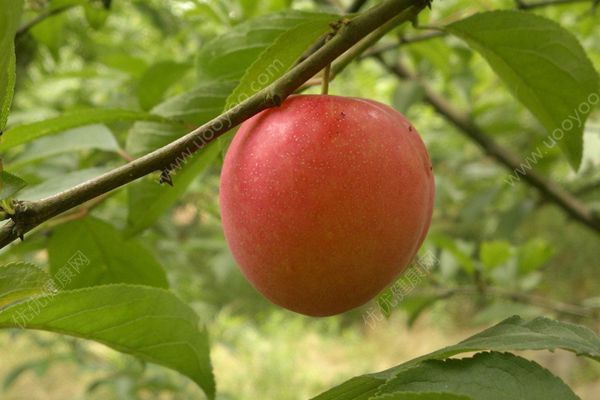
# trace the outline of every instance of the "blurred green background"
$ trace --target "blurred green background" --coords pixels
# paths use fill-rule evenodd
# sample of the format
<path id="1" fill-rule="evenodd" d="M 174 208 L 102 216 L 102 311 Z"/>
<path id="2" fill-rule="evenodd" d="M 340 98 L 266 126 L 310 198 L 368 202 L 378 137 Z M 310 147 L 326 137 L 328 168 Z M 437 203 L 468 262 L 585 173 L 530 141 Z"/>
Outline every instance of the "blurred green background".
<path id="1" fill-rule="evenodd" d="M 380 309 L 386 297 L 344 315 L 325 319 L 303 317 L 271 305 L 250 287 L 238 270 L 223 239 L 217 200 L 221 157 L 203 175 L 195 179 L 185 194 L 156 224 L 139 235 L 142 241 L 165 267 L 172 289 L 195 309 L 209 327 L 219 399 L 298 399 L 310 397 L 352 376 L 384 369 L 461 339 L 514 313 L 524 316 L 548 315 L 588 325 L 597 332 L 600 328 L 600 236 L 576 222 L 525 183 L 506 184 L 509 172 L 422 102 L 423 92 L 417 85 L 398 80 L 373 59 L 366 56 L 343 71 L 330 85 L 331 94 L 372 98 L 391 105 L 407 115 L 427 143 L 436 178 L 436 206 L 430 233 L 420 255 L 436 255 L 431 271 L 396 307 Z M 114 1 L 107 19 L 94 28 L 94 18 L 78 7 L 43 21 L 17 42 L 17 89 L 9 125 L 30 122 L 85 107 L 142 108 L 141 88 L 148 84 L 148 69 L 165 62 L 181 71 L 162 98 L 178 95 L 199 82 L 192 65 L 200 47 L 244 21 L 259 15 L 289 9 L 337 12 L 349 6 L 349 1 L 304 0 Z M 42 332 L 4 331 L 0 333 L 0 399 L 202 399 L 203 394 L 191 381 L 167 369 L 143 363 L 98 344 Z M 458 109 L 471 115 L 489 135 L 523 159 L 539 146 L 547 133 L 525 108 L 517 103 L 483 60 L 456 39 L 440 38 L 388 50 L 385 57 L 402 59 Z M 121 163 L 131 123 L 116 123 L 92 126 L 46 138 L 8 154 L 3 163 L 34 186 L 27 189 L 30 196 L 59 189 Z M 578 173 L 573 172 L 558 148 L 553 148 L 537 164 L 535 169 L 573 192 L 592 209 L 600 212 L 600 112 L 594 110 L 586 126 L 584 161 Z M 600 65 L 600 25 L 589 4 L 541 8 L 535 11 L 560 23 L 579 38 L 597 69 Z M 528 354 L 567 381 L 584 400 L 596 400 L 600 391 L 600 367 L 560 351 L 557 355 Z M 514 1 L 490 0 L 435 0 L 432 11 L 423 14 L 421 25 L 442 25 L 478 11 L 514 7 Z M 45 267 L 49 259 L 45 247 L 54 227 L 50 224 L 1 255 L 3 261 L 26 260 Z M 127 195 L 121 189 L 91 212 L 121 229 L 127 226 Z M 381 46 L 395 43 L 398 37 L 413 37 L 422 31 L 405 26 L 382 39 Z M 26 1 L 25 19 L 32 18 L 47 5 L 45 0 Z M 575 304 L 585 315 L 566 310 L 564 304 Z M 366 318 L 368 310 L 377 312 L 377 320 Z M 34 185 L 53 178 L 53 186 Z M 69 138 L 72 148 L 61 145 Z"/>

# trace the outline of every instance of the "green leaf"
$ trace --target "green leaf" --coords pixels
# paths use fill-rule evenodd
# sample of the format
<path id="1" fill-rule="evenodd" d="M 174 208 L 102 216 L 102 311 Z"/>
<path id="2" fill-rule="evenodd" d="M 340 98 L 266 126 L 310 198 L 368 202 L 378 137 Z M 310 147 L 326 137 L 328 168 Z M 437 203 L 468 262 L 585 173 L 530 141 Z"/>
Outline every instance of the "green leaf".
<path id="1" fill-rule="evenodd" d="M 127 219 L 128 225 L 126 232 L 129 235 L 134 235 L 150 226 L 181 197 L 193 180 L 207 170 L 220 153 L 220 148 L 217 142 L 212 143 L 188 159 L 184 167 L 171 174 L 173 185 L 162 185 L 152 179 L 144 179 L 130 186 L 128 192 L 129 210 Z"/>
<path id="2" fill-rule="evenodd" d="M 4 132 L 13 96 L 15 81 L 15 56 L 14 39 L 16 30 L 20 20 L 23 4 L 23 0 L 0 0 L 0 56 L 0 95 L 0 132 Z"/>
<path id="3" fill-rule="evenodd" d="M 153 114 L 169 119 L 181 121 L 188 126 L 175 125 L 167 123 L 139 122 L 135 123 L 129 133 L 126 147 L 129 153 L 136 156 L 140 156 L 163 146 L 177 139 L 201 124 L 219 115 L 222 111 L 227 97 L 235 86 L 235 82 L 222 82 L 201 85 L 186 93 L 170 98 L 152 109 Z"/>
<path id="4" fill-rule="evenodd" d="M 503 264 L 509 260 L 511 256 L 511 247 L 508 242 L 499 240 L 493 241 L 487 241 L 482 243 L 479 256 L 484 266 L 488 269 L 492 269 L 498 266 Z"/>
<path id="5" fill-rule="evenodd" d="M 104 7 L 103 5 L 99 5 L 95 2 L 86 2 L 84 5 L 84 11 L 86 19 L 89 25 L 94 29 L 99 29 L 104 26 L 109 15 L 109 10 Z"/>
<path id="6" fill-rule="evenodd" d="M 429 235 L 429 239 L 436 245 L 449 252 L 464 268 L 466 272 L 471 273 L 475 273 L 475 266 L 471 257 L 471 256 L 463 251 L 452 238 L 443 234 L 435 233 Z"/>
<path id="7" fill-rule="evenodd" d="M 66 283 L 61 287 L 69 289 L 114 283 L 122 283 L 139 284 L 167 288 L 168 284 L 164 270 L 151 253 L 141 243 L 134 239 L 125 239 L 121 233 L 107 222 L 92 217 L 88 217 L 61 225 L 55 229 L 49 241 L 48 250 L 50 265 L 50 273 L 57 281 L 60 274 Z M 64 273 L 64 267 L 72 263 L 74 255 L 81 255 L 76 272 Z"/>
<path id="8" fill-rule="evenodd" d="M 209 398 L 214 398 L 215 384 L 209 357 L 208 336 L 206 330 L 199 328 L 198 317 L 192 309 L 171 293 L 163 289 L 135 285 L 117 284 L 44 294 L 11 306 L 0 311 L 0 328 L 25 327 L 29 329 L 39 329 L 97 341 L 121 352 L 131 354 L 141 359 L 168 367 L 189 377 L 203 389 Z"/>
<path id="9" fill-rule="evenodd" d="M 68 173 L 50 178 L 39 184 L 30 186 L 21 191 L 18 197 L 21 200 L 33 201 L 42 199 L 59 193 L 76 185 L 84 182 L 88 180 L 99 176 L 110 169 L 106 167 L 96 167 L 98 168 L 93 168 L 78 170 Z"/>
<path id="10" fill-rule="evenodd" d="M 144 110 L 148 110 L 157 104 L 162 100 L 164 94 L 170 86 L 182 78 L 186 71 L 191 68 L 191 65 L 169 61 L 163 61 L 150 66 L 144 73 L 139 81 L 137 93 L 139 104 Z"/>
<path id="11" fill-rule="evenodd" d="M 307 21 L 299 24 L 284 32 L 269 46 L 263 50 L 245 72 L 241 79 L 239 84 L 227 100 L 226 108 L 230 108 L 240 103 L 277 79 L 287 71 L 317 39 L 330 29 L 329 24 L 340 17 L 334 15 L 326 14 L 315 14 Z"/>
<path id="12" fill-rule="evenodd" d="M 573 352 L 580 356 L 584 356 L 600 362 L 600 337 L 587 327 L 540 317 L 528 322 L 517 316 L 513 316 L 492 327 L 485 330 L 455 345 L 447 347 L 409 362 L 408 364 L 427 359 L 444 359 L 460 353 L 485 350 L 502 351 L 529 350 L 553 350 L 557 348 Z M 404 369 L 407 364 L 385 371 L 393 374 L 397 370 Z"/>
<path id="13" fill-rule="evenodd" d="M 30 33 L 34 37 L 36 41 L 46 46 L 52 56 L 55 60 L 59 60 L 61 47 L 64 43 L 64 38 L 66 17 L 64 13 L 58 13 L 50 17 L 44 19 L 30 29 Z"/>
<path id="14" fill-rule="evenodd" d="M 484 57 L 496 73 L 504 82 L 515 97 L 525 105 L 542 124 L 561 147 L 573 167 L 578 170 L 582 157 L 584 124 L 591 109 L 600 99 L 598 91 L 598 75 L 575 36 L 553 21 L 530 13 L 518 11 L 495 11 L 480 13 L 446 26 L 447 31 L 464 40 Z"/>
<path id="15" fill-rule="evenodd" d="M 40 137 L 59 133 L 71 128 L 100 123 L 123 121 L 165 121 L 165 118 L 152 114 L 138 111 L 117 109 L 84 109 L 69 112 L 53 118 L 28 124 L 20 125 L 12 128 L 6 131 L 0 144 L 0 150 L 5 150 L 31 141 Z"/>
<path id="16" fill-rule="evenodd" d="M 303 23 L 313 20 L 323 18 L 323 14 L 294 11 L 289 11 L 280 13 L 270 14 L 249 20 L 236 26 L 230 31 L 217 37 L 203 46 L 198 55 L 196 61 L 197 71 L 200 79 L 208 81 L 219 80 L 236 80 L 241 78 L 246 70 L 259 56 L 269 46 L 283 33 Z M 293 46 L 293 41 L 287 44 Z M 293 40 L 301 40 L 300 37 Z"/>
<path id="17" fill-rule="evenodd" d="M 553 350 L 557 348 L 573 352 L 580 356 L 584 356 L 600 362 L 600 337 L 587 327 L 552 320 L 545 318 L 537 318 L 531 321 L 525 321 L 516 315 L 455 345 L 444 348 L 384 371 L 353 378 L 348 381 L 329 390 L 314 398 L 316 400 L 343 400 L 368 399 L 369 395 L 377 391 L 377 380 L 382 385 L 402 372 L 413 367 L 422 361 L 434 359 L 439 360 L 445 359 L 461 353 L 486 350 L 501 351 L 534 350 Z"/>
<path id="18" fill-rule="evenodd" d="M 418 294 L 404 298 L 400 304 L 402 308 L 407 314 L 407 326 L 412 327 L 420 315 L 425 311 L 432 306 L 437 302 L 444 299 L 439 296 L 435 296 L 421 295 Z"/>
<path id="19" fill-rule="evenodd" d="M 0 201 L 13 196 L 28 184 L 24 180 L 17 176 L 9 173 L 5 171 L 0 171 Z"/>
<path id="20" fill-rule="evenodd" d="M 110 51 L 110 53 L 101 55 L 100 60 L 103 64 L 110 68 L 126 73 L 136 78 L 140 78 L 147 69 L 147 63 L 143 58 L 134 56 L 130 54 L 115 52 Z"/>
<path id="21" fill-rule="evenodd" d="M 191 91 L 167 100 L 154 108 L 151 112 L 170 118 L 175 118 L 186 122 L 191 127 L 183 128 L 166 124 L 140 122 L 135 124 L 130 131 L 127 142 L 128 151 L 134 155 L 142 155 L 162 146 L 178 138 L 191 129 L 219 115 L 223 109 L 227 97 L 235 85 L 233 82 L 207 84 L 197 87 Z M 128 186 L 129 205 L 127 234 L 135 234 L 152 225 L 156 219 L 177 201 L 195 178 L 207 169 L 218 157 L 220 148 L 214 142 L 188 159 L 181 158 L 176 167 L 172 172 L 173 186 L 160 185 L 148 178 L 132 184 Z"/>
<path id="22" fill-rule="evenodd" d="M 466 396 L 447 393 L 423 392 L 402 392 L 398 393 L 391 393 L 379 395 L 370 399 L 372 400 L 473 400 L 473 398 Z"/>
<path id="23" fill-rule="evenodd" d="M 48 274 L 38 267 L 25 263 L 13 263 L 4 266 L 0 266 L 0 310 L 14 303 L 31 296 L 43 293 L 43 287 L 50 278 Z"/>
<path id="24" fill-rule="evenodd" d="M 89 0 L 51 0 L 47 6 L 49 11 L 56 11 L 60 9 L 71 7 L 73 7 L 86 4 Z"/>
<path id="25" fill-rule="evenodd" d="M 442 360 L 429 360 L 399 374 L 380 388 L 380 393 L 415 392 L 441 392 L 459 395 L 465 395 L 475 400 L 499 400 L 516 399 L 539 400 L 575 400 L 579 399 L 564 382 L 536 363 L 509 353 L 480 353 L 471 358 Z"/>
<path id="26" fill-rule="evenodd" d="M 395 109 L 399 111 L 404 114 L 408 112 L 411 106 L 419 102 L 423 99 L 424 93 L 422 85 L 417 82 L 413 81 L 404 81 L 399 83 L 395 91 L 392 99 L 392 103 Z"/>
<path id="27" fill-rule="evenodd" d="M 520 272 L 525 273 L 532 272 L 540 268 L 553 256 L 555 251 L 553 247 L 543 239 L 537 238 L 529 240 L 526 244 L 519 248 L 518 257 L 518 267 Z"/>
<path id="28" fill-rule="evenodd" d="M 53 156 L 59 154 L 80 152 L 78 151 L 95 149 L 105 151 L 116 152 L 120 150 L 119 145 L 110 129 L 103 125 L 96 124 L 77 128 L 71 129 L 55 135 L 47 137 L 43 137 L 33 142 L 27 147 L 25 151 L 19 153 L 11 162 L 11 166 L 28 163 Z"/>
<path id="29" fill-rule="evenodd" d="M 57 356 L 47 357 L 43 357 L 29 361 L 27 361 L 13 368 L 9 371 L 6 374 L 3 381 L 2 387 L 6 392 L 14 385 L 20 376 L 29 371 L 35 372 L 38 377 L 44 375 L 47 371 L 51 364 L 59 359 L 66 359 L 66 356 Z"/>
<path id="30" fill-rule="evenodd" d="M 340 385 L 330 389 L 323 393 L 313 398 L 312 400 L 370 400 L 378 391 L 380 387 L 384 384 L 386 380 L 376 377 L 368 375 L 364 375 L 360 376 L 354 377 Z"/>

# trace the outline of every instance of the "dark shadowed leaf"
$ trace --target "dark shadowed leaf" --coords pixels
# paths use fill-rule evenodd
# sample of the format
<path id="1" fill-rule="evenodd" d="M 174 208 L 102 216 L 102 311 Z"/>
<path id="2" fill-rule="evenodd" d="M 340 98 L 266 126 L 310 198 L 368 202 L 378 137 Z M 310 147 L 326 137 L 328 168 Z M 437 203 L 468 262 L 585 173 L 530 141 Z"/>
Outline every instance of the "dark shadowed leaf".
<path id="1" fill-rule="evenodd" d="M 134 235 L 150 226 L 168 209 L 179 199 L 193 180 L 203 174 L 220 153 L 219 143 L 214 142 L 189 158 L 181 168 L 175 171 L 171 175 L 173 185 L 160 184 L 155 180 L 148 178 L 142 180 L 130 186 L 128 193 L 129 208 L 127 234 Z"/>
<path id="2" fill-rule="evenodd" d="M 48 247 L 50 266 L 50 273 L 57 281 L 57 277 L 61 272 L 66 282 L 61 288 L 71 289 L 113 283 L 127 283 L 161 287 L 168 287 L 165 271 L 148 249 L 135 239 L 125 239 L 122 233 L 106 222 L 92 217 L 88 217 L 61 225 L 53 232 Z"/>
<path id="3" fill-rule="evenodd" d="M 150 66 L 144 73 L 139 81 L 137 93 L 140 106 L 145 110 L 150 109 L 161 101 L 164 94 L 170 86 L 182 78 L 186 71 L 191 68 L 192 65 L 170 61 L 162 61 Z"/>

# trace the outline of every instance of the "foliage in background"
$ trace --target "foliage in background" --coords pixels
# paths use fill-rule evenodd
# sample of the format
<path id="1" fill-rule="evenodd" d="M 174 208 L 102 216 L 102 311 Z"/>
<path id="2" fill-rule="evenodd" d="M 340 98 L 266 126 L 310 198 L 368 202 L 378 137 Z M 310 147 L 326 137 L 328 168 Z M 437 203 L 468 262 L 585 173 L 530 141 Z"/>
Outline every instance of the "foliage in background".
<path id="1" fill-rule="evenodd" d="M 166 144 L 281 76 L 328 27 L 340 10 L 326 1 L 112 1 L 26 1 L 22 23 L 50 10 L 71 7 L 43 21 L 16 40 L 16 93 L 0 148 L 11 175 L 3 171 L 1 198 L 37 199 L 56 193 Z M 269 324 L 276 311 L 249 286 L 235 266 L 221 232 L 216 195 L 224 140 L 202 151 L 173 176 L 174 187 L 157 184 L 158 176 L 149 176 L 70 215 L 44 225 L 24 242 L 2 251 L 0 275 L 0 326 L 16 326 L 14 317 L 30 315 L 25 325 L 92 339 L 150 362 L 172 367 L 196 381 L 209 396 L 214 392 L 206 329 L 217 333 L 210 342 L 228 345 L 223 328 L 218 326 L 223 310 L 258 329 Z M 434 164 L 437 194 L 434 221 L 422 253 L 436 255 L 431 272 L 391 308 L 368 306 L 339 317 L 324 337 L 343 337 L 345 331 L 368 330 L 364 315 L 373 307 L 378 311 L 377 324 L 402 309 L 411 325 L 427 312 L 442 312 L 458 325 L 490 324 L 517 312 L 527 317 L 543 313 L 598 327 L 600 248 L 597 235 L 577 224 L 523 182 L 506 183 L 511 173 L 495 163 L 424 103 L 420 84 L 397 80 L 370 57 L 349 65 L 331 84 L 330 93 L 373 98 L 395 106 L 412 120 L 426 142 Z M 526 161 L 541 145 L 545 152 L 531 166 L 579 195 L 591 209 L 600 212 L 600 118 L 597 107 L 578 113 L 566 140 L 548 148 L 547 137 L 593 93 L 597 93 L 600 62 L 599 26 L 587 3 L 523 12 L 507 11 L 472 15 L 492 9 L 513 9 L 513 1 L 494 0 L 481 4 L 458 0 L 434 2 L 432 10 L 420 17 L 420 25 L 447 26 L 451 36 L 392 47 L 383 57 L 390 62 L 401 58 L 448 101 L 477 121 L 493 138 Z M 599 359 L 600 345 L 592 331 L 546 320 L 523 321 L 510 319 L 490 330 L 507 335 L 454 349 L 458 351 L 494 351 L 459 361 L 438 361 L 455 354 L 453 349 L 434 354 L 390 372 L 361 376 L 337 388 L 349 398 L 414 399 L 456 399 L 503 398 L 497 387 L 530 390 L 528 398 L 575 398 L 568 387 L 537 364 L 498 352 L 559 347 Z M 151 393 L 199 393 L 183 378 L 130 359 L 89 386 L 90 393 L 107 385 L 124 398 Z M 50 364 L 74 359 L 89 366 L 86 344 L 76 342 L 61 355 L 18 367 L 4 379 L 8 389 L 26 369 L 44 373 Z M 75 252 L 82 251 L 93 268 L 72 276 L 57 295 L 45 286 L 50 276 L 56 281 Z M 8 7 L 0 0 L 1 54 L 12 54 L 12 33 L 17 27 L 18 1 Z M 521 371 L 512 379 L 482 391 L 465 383 L 491 381 L 482 368 Z M 422 34 L 424 30 L 403 26 L 381 40 L 382 47 Z M 11 58 L 2 57 L 0 87 L 11 89 Z M 0 91 L 1 125 L 12 90 Z M 427 376 L 441 386 L 418 386 L 414 377 Z M 312 390 L 313 396 L 342 380 L 336 377 Z M 290 390 L 286 378 L 273 374 L 283 394 Z M 38 314 L 30 311 L 34 303 L 49 303 Z M 282 328 L 298 319 L 288 314 L 280 323 Z M 161 327 L 181 324 L 178 335 Z M 538 383 L 519 381 L 526 372 Z M 506 341 L 515 329 L 521 341 Z M 244 399 L 244 394 L 224 389 L 224 393 Z M 290 368 L 291 375 L 311 365 Z M 317 398 L 335 398 L 326 393 Z"/>

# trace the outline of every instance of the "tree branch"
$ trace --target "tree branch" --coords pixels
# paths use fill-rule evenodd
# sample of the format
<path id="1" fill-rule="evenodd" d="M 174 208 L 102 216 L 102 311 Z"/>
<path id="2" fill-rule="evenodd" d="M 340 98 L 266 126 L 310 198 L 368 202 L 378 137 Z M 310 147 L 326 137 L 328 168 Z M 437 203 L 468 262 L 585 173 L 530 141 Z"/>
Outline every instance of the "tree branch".
<path id="1" fill-rule="evenodd" d="M 442 37 L 447 36 L 447 32 L 443 31 L 435 31 L 422 34 L 405 37 L 406 36 L 401 36 L 396 43 L 385 44 L 376 48 L 372 48 L 364 53 L 363 57 L 367 57 L 372 56 L 376 54 L 380 54 L 384 53 L 388 51 L 397 49 L 401 46 L 427 41 L 433 39 Z"/>
<path id="2" fill-rule="evenodd" d="M 479 288 L 475 286 L 464 286 L 455 288 L 445 289 L 430 294 L 439 299 L 447 299 L 454 296 L 483 296 L 487 298 L 492 298 L 508 300 L 514 302 L 533 306 L 548 310 L 559 314 L 568 315 L 572 317 L 585 318 L 596 320 L 600 315 L 600 309 L 588 307 L 578 304 L 565 303 L 560 301 L 549 299 L 545 297 L 530 293 L 514 292 L 496 287 L 487 286 L 485 292 L 481 292 Z M 427 295 L 429 293 L 425 292 L 423 294 Z"/>
<path id="3" fill-rule="evenodd" d="M 370 50 L 364 54 L 364 57 L 372 56 L 376 54 L 382 54 L 389 51 L 397 49 L 402 46 L 431 40 L 446 36 L 449 34 L 444 31 L 436 31 L 407 37 L 402 36 L 397 43 L 387 44 L 381 46 Z M 555 0 L 541 1 L 533 3 L 528 3 L 521 0 L 515 0 L 515 8 L 522 10 L 530 10 L 560 5 L 566 5 L 580 3 L 592 3 L 592 7 L 597 7 L 599 0 Z"/>
<path id="4" fill-rule="evenodd" d="M 332 67 L 331 75 L 331 79 L 336 76 L 354 60 L 359 58 L 364 53 L 376 43 L 386 34 L 400 23 L 404 21 L 413 21 L 421 10 L 419 7 L 409 7 L 387 22 L 366 36 L 353 46 L 337 59 Z"/>
<path id="5" fill-rule="evenodd" d="M 34 202 L 16 202 L 16 211 L 11 220 L 0 228 L 0 249 L 43 222 L 76 206 L 122 186 L 155 171 L 170 171 L 179 169 L 188 160 L 191 155 L 231 129 L 264 109 L 281 104 L 290 94 L 364 37 L 408 8 L 415 7 L 420 10 L 429 4 L 429 0 L 386 0 L 352 19 L 345 21 L 337 34 L 308 58 L 296 66 L 270 85 L 238 105 L 173 142 L 129 163 L 53 196 Z"/>
<path id="6" fill-rule="evenodd" d="M 513 173 L 522 169 L 523 162 L 517 156 L 496 142 L 477 125 L 467 114 L 455 109 L 444 97 L 437 93 L 427 84 L 421 80 L 399 62 L 392 65 L 386 62 L 380 54 L 372 56 L 379 61 L 383 67 L 400 78 L 419 82 L 424 91 L 424 100 L 430 105 L 443 117 L 457 128 L 462 133 L 473 141 L 489 155 L 493 157 Z M 530 168 L 525 174 L 520 174 L 520 178 L 538 190 L 544 197 L 564 210 L 569 216 L 596 232 L 600 234 L 600 219 L 573 195 L 558 185 Z"/>

